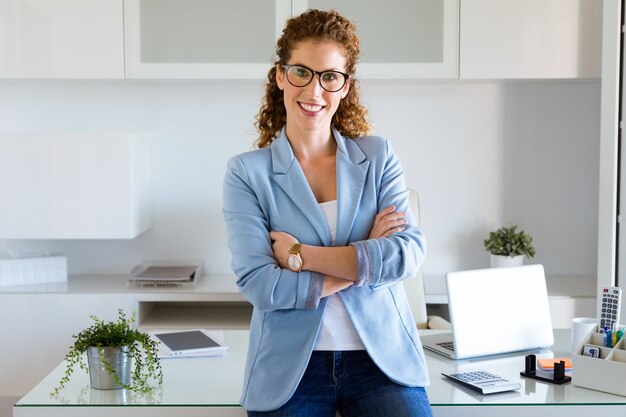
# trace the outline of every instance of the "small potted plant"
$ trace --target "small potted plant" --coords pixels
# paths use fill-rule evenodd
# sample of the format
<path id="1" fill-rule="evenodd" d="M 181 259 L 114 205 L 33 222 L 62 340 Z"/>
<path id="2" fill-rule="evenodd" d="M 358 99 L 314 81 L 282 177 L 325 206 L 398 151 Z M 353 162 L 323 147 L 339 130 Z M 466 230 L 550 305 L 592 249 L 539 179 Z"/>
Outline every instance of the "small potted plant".
<path id="1" fill-rule="evenodd" d="M 518 226 L 509 224 L 509 227 L 502 227 L 495 231 L 489 233 L 488 239 L 484 240 L 485 249 L 491 254 L 491 267 L 504 267 L 519 266 L 523 264 L 523 257 L 532 258 L 535 254 L 535 250 L 532 244 L 532 237 L 527 233 L 521 230 L 518 231 Z"/>
<path id="2" fill-rule="evenodd" d="M 132 328 L 135 318 L 134 312 L 131 318 L 127 319 L 125 313 L 120 308 L 117 321 L 105 322 L 95 316 L 91 316 L 95 323 L 72 337 L 76 340 L 66 356 L 67 365 L 65 372 L 59 383 L 52 393 L 56 396 L 69 380 L 76 365 L 89 373 L 92 388 L 101 389 L 117 389 L 122 388 L 141 393 L 147 392 L 154 388 L 149 385 L 149 380 L 153 379 L 160 385 L 162 381 L 162 372 L 158 355 L 158 343 L 147 334 Z M 88 365 L 85 364 L 84 357 L 86 353 Z"/>

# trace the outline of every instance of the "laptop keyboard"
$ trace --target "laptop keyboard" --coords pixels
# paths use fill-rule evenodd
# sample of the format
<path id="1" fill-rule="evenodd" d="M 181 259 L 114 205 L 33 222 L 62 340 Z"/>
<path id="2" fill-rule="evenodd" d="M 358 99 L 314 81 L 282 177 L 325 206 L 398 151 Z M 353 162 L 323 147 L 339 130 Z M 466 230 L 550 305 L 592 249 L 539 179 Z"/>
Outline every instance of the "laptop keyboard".
<path id="1" fill-rule="evenodd" d="M 448 342 L 446 342 L 438 343 L 438 345 L 444 348 L 453 352 L 454 352 L 454 342 L 452 341 Z"/>

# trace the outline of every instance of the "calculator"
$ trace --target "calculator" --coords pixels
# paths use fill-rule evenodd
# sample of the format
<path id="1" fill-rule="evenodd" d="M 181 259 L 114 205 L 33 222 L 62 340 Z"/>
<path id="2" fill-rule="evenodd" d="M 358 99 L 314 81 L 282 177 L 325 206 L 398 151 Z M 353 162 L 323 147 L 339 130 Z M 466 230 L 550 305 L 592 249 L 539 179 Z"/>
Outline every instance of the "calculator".
<path id="1" fill-rule="evenodd" d="M 509 391 L 517 390 L 521 388 L 521 384 L 517 382 L 512 382 L 492 373 L 484 371 L 471 371 L 473 372 L 453 373 L 449 374 L 441 373 L 446 377 L 454 381 L 479 392 L 482 394 L 490 394 Z"/>

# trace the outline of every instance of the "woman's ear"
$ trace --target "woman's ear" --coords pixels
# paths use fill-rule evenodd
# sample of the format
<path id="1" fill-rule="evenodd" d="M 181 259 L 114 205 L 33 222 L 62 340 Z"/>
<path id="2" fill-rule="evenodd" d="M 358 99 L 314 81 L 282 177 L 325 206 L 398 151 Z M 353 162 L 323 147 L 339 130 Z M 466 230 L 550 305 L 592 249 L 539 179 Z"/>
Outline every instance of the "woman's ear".
<path id="1" fill-rule="evenodd" d="M 278 64 L 276 64 L 275 69 L 275 78 L 277 85 L 280 90 L 284 90 L 284 77 L 285 75 L 283 71 L 281 71 L 282 67 Z"/>

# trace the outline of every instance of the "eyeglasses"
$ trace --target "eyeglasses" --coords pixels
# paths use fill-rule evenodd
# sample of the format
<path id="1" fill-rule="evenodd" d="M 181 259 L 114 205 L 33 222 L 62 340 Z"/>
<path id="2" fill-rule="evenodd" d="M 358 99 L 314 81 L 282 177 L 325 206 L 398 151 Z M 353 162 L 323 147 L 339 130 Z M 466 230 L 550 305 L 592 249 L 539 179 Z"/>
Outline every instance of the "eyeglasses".
<path id="1" fill-rule="evenodd" d="M 329 92 L 336 92 L 342 89 L 349 78 L 349 75 L 338 71 L 329 70 L 318 72 L 301 65 L 280 65 L 286 71 L 287 79 L 292 86 L 299 87 L 305 87 L 311 82 L 316 74 L 318 74 L 320 86 L 325 90 Z"/>

